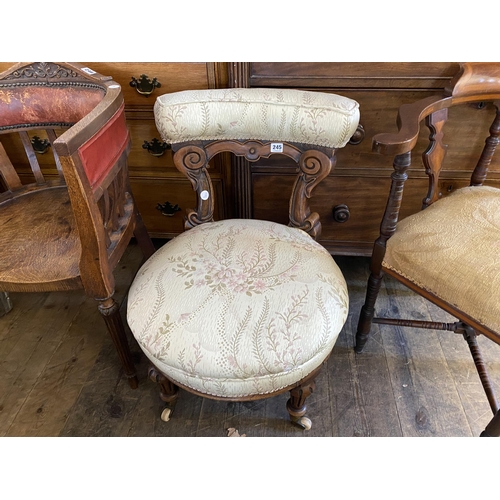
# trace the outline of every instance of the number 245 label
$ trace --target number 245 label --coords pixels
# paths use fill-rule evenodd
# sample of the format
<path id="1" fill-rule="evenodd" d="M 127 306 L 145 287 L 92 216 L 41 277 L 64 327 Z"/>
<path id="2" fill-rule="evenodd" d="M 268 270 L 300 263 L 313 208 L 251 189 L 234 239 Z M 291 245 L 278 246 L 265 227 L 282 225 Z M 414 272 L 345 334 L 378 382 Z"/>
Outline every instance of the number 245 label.
<path id="1" fill-rule="evenodd" d="M 283 143 L 271 143 L 271 152 L 274 153 L 282 153 L 283 151 Z"/>

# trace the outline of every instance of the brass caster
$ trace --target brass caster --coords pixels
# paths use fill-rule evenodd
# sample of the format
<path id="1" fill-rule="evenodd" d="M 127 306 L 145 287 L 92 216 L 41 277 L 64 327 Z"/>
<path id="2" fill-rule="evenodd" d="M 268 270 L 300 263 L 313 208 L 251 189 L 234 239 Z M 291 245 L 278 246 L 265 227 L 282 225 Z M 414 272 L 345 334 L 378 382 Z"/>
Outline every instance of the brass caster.
<path id="1" fill-rule="evenodd" d="M 167 422 L 169 421 L 173 410 L 171 408 L 167 407 L 165 408 L 164 408 L 161 414 L 161 420 L 165 422 Z"/>

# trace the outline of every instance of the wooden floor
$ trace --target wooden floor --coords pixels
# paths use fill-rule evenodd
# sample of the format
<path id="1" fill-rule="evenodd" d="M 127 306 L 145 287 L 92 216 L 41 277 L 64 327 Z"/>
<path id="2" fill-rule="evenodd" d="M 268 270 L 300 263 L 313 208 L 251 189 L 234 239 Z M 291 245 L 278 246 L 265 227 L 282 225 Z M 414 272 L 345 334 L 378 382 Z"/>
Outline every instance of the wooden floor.
<path id="1" fill-rule="evenodd" d="M 147 378 L 147 361 L 131 338 L 139 369 L 140 385 L 137 390 L 131 390 L 121 372 L 119 362 L 95 303 L 79 292 L 66 293 L 10 294 L 14 309 L 0 320 L 0 436 L 227 436 L 229 427 L 249 437 L 266 436 L 312 437 L 325 436 L 478 436 L 492 415 L 464 339 L 456 334 L 374 325 L 373 334 L 362 354 L 354 354 L 354 333 L 360 308 L 363 302 L 368 271 L 368 259 L 357 257 L 335 257 L 348 282 L 350 297 L 350 314 L 328 362 L 317 379 L 317 390 L 308 400 L 308 414 L 313 424 L 311 431 L 304 431 L 290 424 L 285 407 L 287 394 L 250 403 L 229 403 L 213 401 L 182 392 L 172 419 L 167 424 L 159 419 L 162 406 L 156 385 Z M 409 318 L 448 321 L 449 317 L 391 279 L 387 279 L 378 302 L 379 315 L 402 313 Z M 140 255 L 135 245 L 131 244 L 117 271 L 117 292 L 124 314 L 127 289 L 140 263 Z M 500 394 L 500 347 L 483 338 L 479 338 L 496 389 Z"/>

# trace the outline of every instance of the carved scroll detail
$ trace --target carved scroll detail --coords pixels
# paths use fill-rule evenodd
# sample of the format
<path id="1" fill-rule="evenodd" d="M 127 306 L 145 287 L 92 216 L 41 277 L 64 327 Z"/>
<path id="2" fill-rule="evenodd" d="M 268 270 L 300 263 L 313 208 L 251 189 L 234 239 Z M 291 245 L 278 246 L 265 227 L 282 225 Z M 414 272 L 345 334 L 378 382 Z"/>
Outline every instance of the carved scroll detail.
<path id="1" fill-rule="evenodd" d="M 28 79 L 46 79 L 73 78 L 77 78 L 80 76 L 75 71 L 65 68 L 53 63 L 38 62 L 15 71 L 4 78 L 5 80 Z"/>
<path id="2" fill-rule="evenodd" d="M 188 229 L 202 223 L 213 221 L 214 206 L 213 189 L 207 169 L 209 160 L 214 156 L 219 153 L 228 151 L 252 161 L 275 154 L 271 149 L 271 142 L 227 140 L 193 144 L 174 145 L 174 163 L 178 170 L 188 177 L 198 196 L 198 206 L 196 211 L 188 209 L 184 228 Z M 320 234 L 321 226 L 318 213 L 311 213 L 308 201 L 315 186 L 328 175 L 336 163 L 335 148 L 310 149 L 311 145 L 307 146 L 289 143 L 282 143 L 282 150 L 278 153 L 289 157 L 298 163 L 299 169 L 290 200 L 289 213 L 290 226 L 302 229 L 315 238 Z"/>
<path id="3" fill-rule="evenodd" d="M 314 188 L 330 173 L 336 162 L 335 151 L 331 158 L 322 152 L 315 150 L 307 150 L 300 157 L 298 163 L 300 170 L 294 185 L 289 208 L 290 225 L 304 230 L 315 238 L 320 234 L 321 226 L 318 212 L 311 213 L 308 202 Z"/>
<path id="4" fill-rule="evenodd" d="M 197 194 L 198 205 L 196 211 L 192 209 L 188 209 L 186 213 L 185 228 L 189 229 L 200 224 L 213 221 L 214 205 L 213 186 L 209 175 L 207 171 L 208 163 L 208 158 L 206 153 L 203 148 L 193 145 L 189 145 L 181 148 L 175 152 L 173 157 L 174 163 L 178 170 L 187 176 Z"/>

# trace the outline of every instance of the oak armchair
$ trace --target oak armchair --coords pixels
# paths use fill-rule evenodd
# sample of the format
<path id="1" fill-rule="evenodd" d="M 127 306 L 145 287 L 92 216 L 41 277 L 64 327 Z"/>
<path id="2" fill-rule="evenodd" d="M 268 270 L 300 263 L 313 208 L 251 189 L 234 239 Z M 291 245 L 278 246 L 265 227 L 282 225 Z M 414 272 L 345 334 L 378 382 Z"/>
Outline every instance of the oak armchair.
<path id="1" fill-rule="evenodd" d="M 130 138 L 125 121 L 123 96 L 119 85 L 112 80 L 76 63 L 18 63 L 0 75 L 0 229 L 0 292 L 24 292 L 67 291 L 83 288 L 86 294 L 96 300 L 120 358 L 131 387 L 137 387 L 137 377 L 117 304 L 113 297 L 115 285 L 113 271 L 133 235 L 137 238 L 145 257 L 150 257 L 154 249 L 133 199 L 128 176 L 127 159 L 130 147 Z M 51 149 L 54 161 L 42 163 L 37 159 Z"/>

